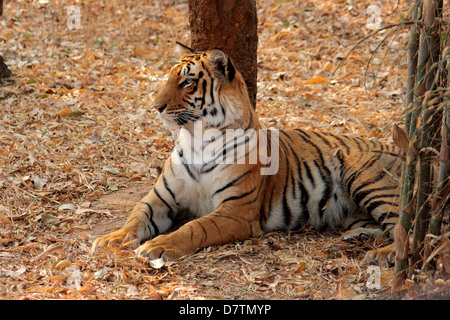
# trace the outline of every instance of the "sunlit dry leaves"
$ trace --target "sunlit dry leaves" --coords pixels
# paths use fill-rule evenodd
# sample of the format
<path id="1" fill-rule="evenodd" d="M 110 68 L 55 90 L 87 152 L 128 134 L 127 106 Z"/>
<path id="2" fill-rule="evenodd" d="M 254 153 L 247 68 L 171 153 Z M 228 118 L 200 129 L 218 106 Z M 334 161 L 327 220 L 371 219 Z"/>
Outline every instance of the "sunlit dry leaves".
<path id="1" fill-rule="evenodd" d="M 92 254 L 90 248 L 94 236 L 115 230 L 122 225 L 133 206 L 154 182 L 173 146 L 172 134 L 165 129 L 151 106 L 153 99 L 179 57 L 172 49 L 176 40 L 189 44 L 187 1 L 86 1 L 73 3 L 80 6 L 82 16 L 80 29 L 68 29 L 65 1 L 6 1 L 0 24 L 0 52 L 15 75 L 15 83 L 0 88 L 0 298 L 11 299 L 352 299 L 376 299 L 389 289 L 391 269 L 381 269 L 381 290 L 371 290 L 366 287 L 367 267 L 360 264 L 365 251 L 372 248 L 373 242 L 362 243 L 344 242 L 339 239 L 340 232 L 317 234 L 310 230 L 299 233 L 272 233 L 258 238 L 205 249 L 171 264 L 153 268 L 147 260 L 135 256 L 133 249 L 109 247 Z M 407 70 L 404 50 L 408 36 L 406 29 L 380 50 L 363 79 L 368 58 L 385 35 L 382 31 L 354 50 L 331 78 L 333 72 L 357 41 L 372 32 L 366 28 L 368 1 L 352 2 L 351 6 L 345 1 L 271 1 L 257 1 L 259 42 L 258 51 L 258 111 L 261 121 L 269 127 L 311 129 L 335 133 L 345 133 L 389 141 L 393 123 L 403 121 L 403 90 Z M 407 3 L 391 0 L 383 2 L 380 15 L 384 22 L 394 21 L 407 11 Z M 448 268 L 448 256 L 440 250 L 444 268 Z M 437 287 L 442 291 L 449 287 L 445 283 Z"/>

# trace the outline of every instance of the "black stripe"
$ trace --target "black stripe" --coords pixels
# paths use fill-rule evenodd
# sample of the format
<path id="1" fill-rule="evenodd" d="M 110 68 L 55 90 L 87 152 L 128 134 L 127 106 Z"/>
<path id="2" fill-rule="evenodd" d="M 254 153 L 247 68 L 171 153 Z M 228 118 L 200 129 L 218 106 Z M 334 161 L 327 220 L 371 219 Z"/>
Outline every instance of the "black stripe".
<path id="1" fill-rule="evenodd" d="M 346 148 L 346 153 L 349 154 L 350 154 L 351 151 L 348 145 L 346 144 L 342 138 L 337 135 L 331 134 L 329 135 L 331 136 L 337 140 L 338 140 L 339 143 L 344 146 L 345 150 Z M 345 136 L 343 136 L 346 138 L 349 138 Z"/>
<path id="2" fill-rule="evenodd" d="M 248 205 L 256 202 L 258 199 L 259 198 L 258 193 L 253 199 L 247 202 L 241 204 L 240 206 Z"/>
<path id="3" fill-rule="evenodd" d="M 209 167 L 210 168 L 204 169 L 203 169 L 206 165 L 203 166 L 201 171 L 201 175 L 202 174 L 210 172 L 216 168 L 219 164 L 215 163 L 214 165 Z"/>
<path id="4" fill-rule="evenodd" d="M 191 107 L 195 109 L 196 105 L 195 107 L 195 103 L 189 101 L 189 99 L 182 98 L 182 102 L 183 101 L 186 103 Z"/>
<path id="5" fill-rule="evenodd" d="M 201 222 L 197 220 L 193 220 L 196 222 L 197 222 L 197 223 L 203 231 L 204 235 L 203 242 L 204 244 L 207 240 L 207 233 L 206 229 L 202 226 Z"/>
<path id="6" fill-rule="evenodd" d="M 352 198 L 354 198 L 357 193 L 363 188 L 372 184 L 374 184 L 379 181 L 386 177 L 386 175 L 385 171 L 381 171 L 379 175 L 374 179 L 367 181 L 361 184 L 354 190 L 352 194 Z M 393 165 L 398 160 L 394 159 L 387 167 L 386 165 L 386 170 L 389 171 Z"/>
<path id="7" fill-rule="evenodd" d="M 160 234 L 159 229 L 153 219 L 153 210 L 150 204 L 145 202 L 141 202 L 147 205 L 150 213 L 150 216 L 147 216 L 154 229 L 155 235 L 154 235 L 155 237 L 159 235 Z"/>
<path id="8" fill-rule="evenodd" d="M 290 220 L 292 216 L 290 209 L 287 202 L 286 195 L 286 185 L 283 191 L 282 205 L 284 221 L 285 226 L 288 226 L 290 222 Z"/>
<path id="9" fill-rule="evenodd" d="M 211 105 L 214 104 L 215 101 L 214 96 L 214 78 L 213 78 L 208 70 L 205 66 L 202 60 L 202 65 L 204 69 L 208 75 L 208 77 L 210 80 L 211 81 L 210 88 Z"/>
<path id="10" fill-rule="evenodd" d="M 391 212 L 386 212 L 379 216 L 377 220 L 378 224 L 379 224 L 383 226 L 383 229 L 385 226 L 381 223 L 389 216 L 391 218 L 398 218 L 399 216 L 398 214 Z M 384 204 L 390 204 L 389 202 L 387 203 L 381 203 Z M 391 223 L 386 223 L 389 224 Z"/>
<path id="11" fill-rule="evenodd" d="M 191 87 L 191 91 L 190 91 L 185 94 L 189 96 L 195 93 L 197 91 L 198 87 L 198 80 L 194 80 L 194 85 Z"/>
<path id="12" fill-rule="evenodd" d="M 198 178 L 194 176 L 194 175 L 187 164 L 183 162 L 183 164 L 188 173 L 190 177 L 196 181 L 198 181 Z"/>
<path id="13" fill-rule="evenodd" d="M 322 164 L 323 166 L 325 162 L 323 156 L 321 149 L 314 143 L 311 141 L 309 135 L 306 134 L 306 133 L 298 129 L 295 129 L 300 137 L 307 143 L 311 145 L 311 146 L 315 148 L 319 156 L 320 160 Z M 308 136 L 308 139 L 303 136 L 302 134 L 306 135 L 307 136 Z M 300 133 L 301 131 L 302 133 L 301 135 Z"/>
<path id="14" fill-rule="evenodd" d="M 264 231 L 264 227 L 266 222 L 272 211 L 273 205 L 273 199 L 274 189 L 272 186 L 271 191 L 271 193 L 268 204 L 269 206 L 267 212 L 267 217 L 266 215 L 260 220 L 260 224 L 262 225 Z"/>
<path id="15" fill-rule="evenodd" d="M 256 187 L 247 192 L 237 196 L 233 196 L 229 197 L 224 200 L 223 200 L 221 204 L 225 203 L 224 202 L 240 199 L 252 193 L 256 190 Z"/>
<path id="16" fill-rule="evenodd" d="M 315 159 L 313 162 L 317 168 L 325 185 L 325 188 L 321 199 L 319 203 L 319 212 L 321 219 L 324 212 L 324 208 L 328 201 L 331 195 L 331 183 L 332 185 L 331 176 L 331 172 L 325 164 L 322 152 L 320 148 L 310 140 L 304 138 L 301 133 L 306 134 L 298 129 L 295 130 L 299 133 L 299 136 L 303 138 L 305 142 L 309 143 L 309 144 L 315 148 L 319 156 L 321 164 L 319 165 Z M 313 181 L 311 173 L 306 163 L 304 163 L 307 169 L 307 172 L 310 176 L 312 182 Z"/>
<path id="17" fill-rule="evenodd" d="M 226 218 L 232 220 L 236 222 L 240 222 L 239 219 L 236 218 L 232 216 L 224 215 L 219 212 L 215 212 L 210 215 L 213 215 L 219 217 Z"/>
<path id="18" fill-rule="evenodd" d="M 283 136 L 285 136 L 292 142 L 293 142 L 292 138 L 283 130 L 280 130 L 281 133 L 285 135 Z"/>
<path id="19" fill-rule="evenodd" d="M 394 199 L 399 197 L 400 196 L 395 193 L 390 193 L 392 194 L 379 194 L 372 197 L 371 197 L 364 202 L 363 205 L 365 207 L 371 202 L 376 199 L 385 198 L 394 198 Z"/>
<path id="20" fill-rule="evenodd" d="M 215 219 L 214 219 L 209 216 L 206 216 L 202 218 L 204 219 L 212 222 L 218 231 L 219 232 L 221 232 L 221 230 L 215 221 Z"/>
<path id="21" fill-rule="evenodd" d="M 397 189 L 397 186 L 381 186 L 383 187 L 374 188 L 366 190 L 361 192 L 355 193 L 355 195 L 353 198 L 357 206 L 360 206 L 360 202 L 368 195 L 375 192 L 389 190 Z M 379 198 L 382 196 L 388 197 L 392 196 L 396 196 L 395 192 L 390 194 L 386 195 L 382 195 L 376 194 L 375 195 L 364 202 L 364 206 L 372 199 Z"/>
<path id="22" fill-rule="evenodd" d="M 333 147 L 330 142 L 326 139 L 320 134 L 317 132 L 313 132 L 316 136 L 322 140 L 328 147 L 333 148 Z"/>
<path id="23" fill-rule="evenodd" d="M 213 196 L 220 192 L 221 192 L 226 189 L 232 186 L 238 181 L 249 173 L 254 169 L 252 168 L 238 177 L 227 184 L 221 188 L 217 190 L 213 193 Z"/>
<path id="24" fill-rule="evenodd" d="M 359 139 L 353 138 L 353 140 L 357 146 L 357 147 L 361 153 L 363 150 L 363 149 L 360 144 L 358 140 Z"/>
<path id="25" fill-rule="evenodd" d="M 223 160 L 226 160 L 226 155 L 229 151 L 233 150 L 233 151 L 239 146 L 244 145 L 248 143 L 250 139 L 252 139 L 255 134 L 255 130 L 254 132 L 253 130 L 250 137 L 246 136 L 246 133 L 244 130 L 243 134 L 237 137 L 233 137 L 233 140 L 229 140 L 224 143 L 223 146 L 222 154 L 217 156 L 215 159 L 211 160 L 212 162 L 216 162 L 219 157 L 222 156 Z M 244 136 L 245 136 L 244 140 L 238 143 L 238 140 Z M 226 147 L 229 144 L 232 143 L 234 145 Z M 237 157 L 237 153 L 232 155 Z"/>
<path id="26" fill-rule="evenodd" d="M 284 220 L 285 227 L 286 226 L 288 226 L 290 222 L 292 215 L 291 211 L 288 204 L 287 197 L 287 191 L 289 176 L 290 171 L 289 168 L 290 167 L 289 158 L 286 152 L 284 152 L 285 160 L 286 172 L 286 176 L 283 190 L 282 205 Z M 280 143 L 284 146 L 284 150 L 286 147 L 283 140 L 280 140 Z"/>
<path id="27" fill-rule="evenodd" d="M 175 194 L 173 192 L 170 188 L 167 181 L 166 177 L 163 174 L 163 179 L 164 185 L 167 191 L 169 192 L 173 199 L 176 205 L 178 206 L 178 204 L 176 200 Z"/>
<path id="28" fill-rule="evenodd" d="M 193 242 L 193 234 L 194 236 L 193 227 L 189 224 L 184 225 L 187 226 L 189 228 L 190 232 L 190 241 Z"/>
<path id="29" fill-rule="evenodd" d="M 207 81 L 204 79 L 202 83 L 202 88 L 203 92 L 202 97 L 201 99 L 202 103 L 200 107 L 201 110 L 205 104 L 206 91 Z"/>
<path id="30" fill-rule="evenodd" d="M 351 230 L 352 227 L 356 224 L 362 221 L 367 222 L 369 223 L 364 224 L 364 226 L 368 224 L 373 223 L 375 223 L 375 220 L 372 218 L 367 218 L 365 219 L 356 219 L 350 224 L 346 227 L 346 230 Z M 359 226 L 362 227 L 363 227 L 363 226 Z"/>
<path id="31" fill-rule="evenodd" d="M 168 216 L 172 221 L 174 217 L 174 211 L 172 207 L 163 199 L 155 187 L 154 190 L 154 191 L 157 196 L 169 210 L 168 215 Z"/>
<path id="32" fill-rule="evenodd" d="M 396 207 L 398 206 L 398 204 L 382 200 L 378 201 L 376 201 L 367 206 L 367 211 L 369 214 L 378 207 L 382 205 L 390 205 Z M 380 225 L 381 224 L 380 221 L 388 214 L 386 213 L 385 213 L 378 217 L 377 221 Z M 389 213 L 392 214 L 394 213 Z"/>
<path id="33" fill-rule="evenodd" d="M 291 228 L 291 230 L 295 230 L 301 227 L 302 226 L 309 220 L 310 216 L 309 210 L 307 206 L 309 199 L 309 195 L 307 191 L 301 181 L 299 181 L 298 184 L 300 192 L 300 200 L 299 204 L 302 211 L 300 215 L 297 217 L 297 221 L 295 222 Z"/>
<path id="34" fill-rule="evenodd" d="M 322 168 L 327 172 L 325 173 L 329 175 L 328 176 L 324 175 L 321 169 L 321 167 L 317 162 L 315 159 L 313 162 L 316 166 L 325 185 L 325 189 L 323 191 L 321 200 L 319 202 L 319 214 L 320 218 L 322 218 L 325 210 L 325 207 L 329 200 L 332 194 L 331 189 L 331 181 L 330 174 L 331 174 L 328 168 L 324 166 Z"/>
<path id="35" fill-rule="evenodd" d="M 352 194 L 351 191 L 351 186 L 353 183 L 359 176 L 361 174 L 364 172 L 373 165 L 380 159 L 381 155 L 381 153 L 374 158 L 371 158 L 367 161 L 360 167 L 350 175 L 346 182 L 348 194 Z"/>
<path id="36" fill-rule="evenodd" d="M 301 175 L 301 168 L 300 161 L 297 155 L 290 144 L 288 144 L 288 146 L 293 155 L 296 164 L 297 172 L 297 176 L 298 180 L 302 180 Z M 293 186 L 293 190 L 292 195 L 293 193 L 293 198 L 297 198 L 296 197 L 295 179 L 293 173 L 291 176 L 291 182 Z"/>
<path id="37" fill-rule="evenodd" d="M 173 157 L 169 157 L 169 159 L 170 169 L 173 176 L 175 176 L 173 167 L 172 158 Z"/>
<path id="38" fill-rule="evenodd" d="M 305 140 L 307 140 L 312 138 L 304 131 L 300 129 L 294 129 L 298 134 L 306 136 L 304 138 L 303 136 L 301 137 Z"/>
<path id="39" fill-rule="evenodd" d="M 211 80 L 210 90 L 211 104 L 214 104 L 215 101 L 214 96 L 214 79 L 212 78 L 210 78 Z M 209 75 L 209 72 L 208 73 Z"/>
<path id="40" fill-rule="evenodd" d="M 303 162 L 303 164 L 305 167 L 307 175 L 309 179 L 310 180 L 313 187 L 313 188 L 315 187 L 315 183 L 314 178 L 312 175 L 309 165 L 305 162 Z"/>

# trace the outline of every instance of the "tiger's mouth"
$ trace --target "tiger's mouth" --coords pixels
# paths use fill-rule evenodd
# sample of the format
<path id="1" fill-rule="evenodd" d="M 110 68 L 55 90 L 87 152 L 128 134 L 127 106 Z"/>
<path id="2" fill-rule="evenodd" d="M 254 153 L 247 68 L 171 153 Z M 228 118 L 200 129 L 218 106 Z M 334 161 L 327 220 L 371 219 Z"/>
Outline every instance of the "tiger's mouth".
<path id="1" fill-rule="evenodd" d="M 183 127 L 189 123 L 194 123 L 203 116 L 194 110 L 185 110 L 175 113 L 171 113 L 163 112 L 159 114 L 164 124 L 167 128 L 171 130 L 175 130 L 179 129 Z"/>

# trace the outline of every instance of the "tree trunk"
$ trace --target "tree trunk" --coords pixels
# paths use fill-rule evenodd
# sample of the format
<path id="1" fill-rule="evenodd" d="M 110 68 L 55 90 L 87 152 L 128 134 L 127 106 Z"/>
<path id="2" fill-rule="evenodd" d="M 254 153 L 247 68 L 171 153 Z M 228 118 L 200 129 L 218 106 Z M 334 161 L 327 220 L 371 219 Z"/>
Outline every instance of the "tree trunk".
<path id="1" fill-rule="evenodd" d="M 394 274 L 395 273 L 393 289 L 395 291 L 403 285 L 407 275 L 409 242 L 408 236 L 400 236 L 409 233 L 412 223 L 412 211 L 413 195 L 415 180 L 416 156 L 411 153 L 412 149 L 415 149 L 414 143 L 416 135 L 417 120 L 420 109 L 414 107 L 416 104 L 414 93 L 418 60 L 418 55 L 420 36 L 420 30 L 415 23 L 411 28 L 408 46 L 408 67 L 405 121 L 405 128 L 408 139 L 408 148 L 403 150 L 406 156 L 402 170 L 402 175 L 401 196 L 399 226 L 394 229 L 395 236 L 396 250 Z M 415 0 L 412 15 L 412 20 L 416 21 L 421 17 L 421 0 Z"/>
<path id="2" fill-rule="evenodd" d="M 411 28 L 407 51 L 408 57 L 408 74 L 407 81 L 406 104 L 405 123 L 405 127 L 406 133 L 410 134 L 410 125 L 412 117 L 417 118 L 418 111 L 414 111 L 413 107 L 414 103 L 414 91 L 416 75 L 418 60 L 418 54 L 420 38 L 420 30 L 416 24 L 412 24 Z M 415 0 L 412 15 L 412 20 L 417 21 L 421 15 L 421 7 L 420 9 L 421 0 Z"/>
<path id="3" fill-rule="evenodd" d="M 0 55 L 0 79 L 4 79 L 9 78 L 13 76 L 12 72 L 11 72 L 4 62 L 3 58 Z M 2 15 L 3 9 L 3 0 L 0 0 L 0 16 Z M 1 81 L 0 84 L 1 86 Z"/>
<path id="4" fill-rule="evenodd" d="M 191 47 L 195 50 L 204 50 L 216 48 L 222 49 L 231 57 L 237 68 L 242 74 L 245 80 L 248 90 L 250 100 L 254 108 L 256 107 L 257 79 L 257 25 L 256 0 L 189 0 L 189 19 L 191 35 Z"/>
<path id="5" fill-rule="evenodd" d="M 433 91 L 438 84 L 438 77 L 436 77 L 438 61 L 440 55 L 439 36 L 439 23 L 436 22 L 436 18 L 440 18 L 441 10 L 440 1 L 430 0 L 425 0 L 423 4 L 423 14 L 424 28 L 421 41 L 421 51 L 419 54 L 419 68 L 424 68 L 425 75 L 421 80 L 418 90 L 418 95 L 422 100 L 422 130 L 420 140 L 419 166 L 418 187 L 417 208 L 413 235 L 412 248 L 411 267 L 417 267 L 416 263 L 421 262 L 421 257 L 424 244 L 425 235 L 428 230 L 431 208 L 429 197 L 432 191 L 431 168 L 432 154 L 426 150 L 434 144 L 435 136 L 439 134 L 439 126 L 434 125 L 439 117 L 436 103 L 431 101 L 435 100 Z M 422 52 L 427 59 L 420 61 Z"/>
<path id="6" fill-rule="evenodd" d="M 439 166 L 439 171 L 438 180 L 435 193 L 435 198 L 431 205 L 432 207 L 432 216 L 430 224 L 430 233 L 436 236 L 440 235 L 441 231 L 441 225 L 444 215 L 450 212 L 449 194 L 450 164 L 450 98 L 448 95 L 444 104 L 444 114 L 442 126 L 442 138 L 440 151 Z M 450 91 L 450 63 L 447 63 L 447 87 Z M 449 44 L 444 52 L 445 53 L 449 54 L 450 44 Z M 443 59 L 445 58 L 445 54 L 443 54 Z"/>

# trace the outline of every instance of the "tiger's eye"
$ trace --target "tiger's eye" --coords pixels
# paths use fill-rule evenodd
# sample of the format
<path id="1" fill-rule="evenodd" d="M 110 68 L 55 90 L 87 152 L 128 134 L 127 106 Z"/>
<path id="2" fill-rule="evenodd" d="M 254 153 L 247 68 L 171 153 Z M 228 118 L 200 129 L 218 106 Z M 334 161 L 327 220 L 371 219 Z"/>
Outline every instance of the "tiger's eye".
<path id="1" fill-rule="evenodd" d="M 193 80 L 190 78 L 186 78 L 185 80 L 180 83 L 180 87 L 183 88 L 185 88 L 189 86 L 193 83 Z"/>

